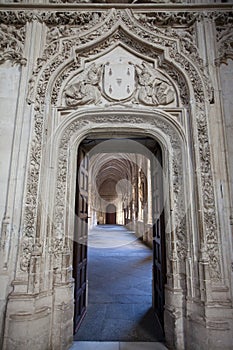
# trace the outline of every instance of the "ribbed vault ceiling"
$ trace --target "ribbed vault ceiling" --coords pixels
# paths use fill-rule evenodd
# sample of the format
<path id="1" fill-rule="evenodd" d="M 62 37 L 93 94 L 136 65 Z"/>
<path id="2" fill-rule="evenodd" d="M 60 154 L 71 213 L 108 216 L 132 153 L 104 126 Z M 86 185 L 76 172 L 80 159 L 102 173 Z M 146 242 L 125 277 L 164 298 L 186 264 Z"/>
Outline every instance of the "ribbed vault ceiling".
<path id="1" fill-rule="evenodd" d="M 139 162 L 144 157 L 148 159 L 151 155 L 151 151 L 155 149 L 158 145 L 154 139 L 147 137 L 119 138 L 86 138 L 82 144 L 89 152 L 90 166 L 90 174 L 92 181 L 92 186 L 99 192 L 104 192 L 104 186 L 107 182 L 111 183 L 111 186 L 116 185 L 122 180 L 127 180 L 132 183 L 134 174 L 138 172 Z"/>

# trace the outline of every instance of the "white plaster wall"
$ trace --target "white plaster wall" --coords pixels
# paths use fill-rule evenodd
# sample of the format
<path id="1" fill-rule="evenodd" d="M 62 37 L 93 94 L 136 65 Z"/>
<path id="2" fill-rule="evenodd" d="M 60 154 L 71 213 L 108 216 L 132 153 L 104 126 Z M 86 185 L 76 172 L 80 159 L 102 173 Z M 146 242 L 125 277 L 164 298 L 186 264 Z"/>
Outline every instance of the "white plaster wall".
<path id="1" fill-rule="evenodd" d="M 20 67 L 12 67 L 9 61 L 0 66 L 0 221 L 2 222 L 3 219 L 8 220 L 5 216 L 7 212 L 7 201 L 10 179 L 10 171 L 13 142 L 13 138 L 15 126 L 15 122 L 19 89 L 20 75 Z M 6 290 L 8 282 L 8 276 L 6 272 L 0 276 L 0 331 L 2 328 L 2 318 L 4 314 L 6 295 Z M 0 257 L 1 259 L 1 264 L 6 262 L 6 255 Z M 0 241 L 2 244 L 5 237 L 2 237 L 2 231 L 0 234 Z M 1 341 L 0 346 L 1 348 Z"/>
<path id="2" fill-rule="evenodd" d="M 10 167 L 12 147 L 13 137 L 15 125 L 15 119 L 17 104 L 19 88 L 20 74 L 20 67 L 12 67 L 9 62 L 8 62 L 0 66 L 0 170 L 1 168 L 0 177 L 0 216 L 1 220 L 3 219 L 5 210 L 7 193 L 9 173 Z"/>

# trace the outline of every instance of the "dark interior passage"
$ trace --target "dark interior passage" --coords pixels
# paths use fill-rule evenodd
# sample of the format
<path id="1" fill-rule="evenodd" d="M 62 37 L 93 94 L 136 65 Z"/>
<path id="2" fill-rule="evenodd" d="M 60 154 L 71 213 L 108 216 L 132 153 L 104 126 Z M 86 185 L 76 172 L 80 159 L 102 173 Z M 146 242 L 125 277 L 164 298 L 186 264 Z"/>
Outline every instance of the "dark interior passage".
<path id="1" fill-rule="evenodd" d="M 89 243 L 88 252 L 88 300 L 87 313 L 79 329 L 74 338 L 75 340 L 98 341 L 164 341 L 163 333 L 158 321 L 152 308 L 152 250 L 146 246 L 134 236 L 134 234 L 122 226 L 98 225 L 94 230 L 90 231 L 88 239 Z"/>

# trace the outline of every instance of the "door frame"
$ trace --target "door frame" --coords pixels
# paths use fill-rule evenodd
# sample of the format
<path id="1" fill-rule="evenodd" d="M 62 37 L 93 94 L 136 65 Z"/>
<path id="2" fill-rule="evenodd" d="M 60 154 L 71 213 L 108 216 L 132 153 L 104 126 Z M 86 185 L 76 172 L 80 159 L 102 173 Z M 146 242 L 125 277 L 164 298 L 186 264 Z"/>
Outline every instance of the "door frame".
<path id="1" fill-rule="evenodd" d="M 165 303 L 166 267 L 166 253 L 164 209 L 160 212 L 158 217 L 155 206 L 159 204 L 159 209 L 164 207 L 163 186 L 164 188 L 163 179 L 163 164 L 162 151 L 159 144 L 155 151 L 151 151 L 148 149 L 156 159 L 151 159 L 151 184 L 150 189 L 152 201 L 152 222 L 153 238 L 152 257 L 153 255 L 152 264 L 152 298 L 151 303 L 162 329 L 164 329 L 164 315 L 163 315 Z M 113 203 L 109 203 L 106 207 L 106 213 L 105 224 L 108 225 L 108 224 L 112 225 L 116 224 L 116 214 L 117 208 Z M 76 183 L 79 183 L 80 170 L 81 165 L 80 164 L 80 153 L 86 153 L 85 147 L 80 142 L 78 149 L 77 176 L 78 180 Z M 76 316 L 74 316 L 74 330 L 77 331 L 86 313 L 85 311 L 81 316 L 78 328 L 76 325 Z M 76 207 L 81 195 L 80 185 L 76 187 Z M 108 222 L 108 218 L 109 214 L 114 214 L 114 222 Z M 159 186 L 155 182 L 154 176 L 156 171 L 159 176 L 155 179 L 159 181 Z M 159 189 L 159 193 L 156 198 L 153 196 L 153 192 L 158 192 L 158 187 Z M 81 260 L 73 255 L 73 261 L 80 261 Z M 127 136 L 130 138 L 135 135 L 129 132 Z M 77 301 L 74 295 L 74 301 L 76 306 Z M 74 239 L 74 249 L 76 246 L 76 242 Z M 87 288 L 85 288 L 85 293 L 88 293 Z M 86 275 L 86 286 L 87 284 L 87 273 Z M 77 248 L 73 250 L 77 253 Z M 76 271 L 75 266 L 72 271 Z M 160 246 L 158 246 L 158 237 L 159 241 Z M 110 136 L 107 140 L 111 140 Z M 77 284 L 75 280 L 75 288 Z M 86 220 L 88 220 L 88 213 L 87 216 Z M 87 198 L 87 202 L 89 202 L 88 197 Z M 75 293 L 76 287 L 74 291 Z M 86 299 L 87 301 L 87 294 Z"/>
<path id="2" fill-rule="evenodd" d="M 75 207 L 75 226 L 74 231 L 73 252 L 73 268 L 74 290 L 74 334 L 76 333 L 82 322 L 82 321 L 86 314 L 87 302 L 87 275 L 88 233 L 88 186 L 89 164 L 85 148 L 80 145 L 78 149 L 77 160 L 76 194 Z"/>
<path id="3" fill-rule="evenodd" d="M 75 111 L 66 118 L 56 134 L 56 139 L 58 143 L 57 168 L 56 172 L 55 193 L 64 204 L 59 214 L 55 213 L 55 227 L 67 227 L 66 231 L 72 243 L 73 238 L 71 234 L 74 230 L 73 215 L 72 211 L 74 207 L 75 199 L 76 158 L 79 145 L 86 137 L 103 134 L 109 137 L 118 134 L 130 137 L 134 134 L 153 137 L 160 145 L 164 164 L 164 198 L 165 208 L 164 212 L 166 232 L 167 272 L 169 276 L 165 290 L 165 298 L 164 325 L 165 337 L 170 344 L 178 343 L 183 344 L 183 328 L 185 313 L 183 306 L 183 300 L 186 290 L 184 281 L 186 266 L 181 254 L 187 252 L 186 241 L 192 229 L 190 222 L 188 231 L 185 222 L 180 223 L 179 218 L 184 217 L 186 202 L 185 194 L 190 187 L 188 177 L 184 178 L 184 170 L 190 165 L 186 163 L 189 156 L 186 145 L 184 133 L 179 124 L 174 119 L 172 115 L 160 110 L 138 110 L 129 108 L 125 111 L 116 108 L 112 110 L 87 110 Z M 60 194 L 59 190 L 65 180 L 67 191 Z M 176 232 L 180 233 L 176 239 Z M 71 248 L 71 260 L 73 254 Z M 179 309 L 179 313 L 174 311 Z M 171 324 L 175 327 L 171 329 Z M 176 190 L 179 185 L 179 191 Z"/>

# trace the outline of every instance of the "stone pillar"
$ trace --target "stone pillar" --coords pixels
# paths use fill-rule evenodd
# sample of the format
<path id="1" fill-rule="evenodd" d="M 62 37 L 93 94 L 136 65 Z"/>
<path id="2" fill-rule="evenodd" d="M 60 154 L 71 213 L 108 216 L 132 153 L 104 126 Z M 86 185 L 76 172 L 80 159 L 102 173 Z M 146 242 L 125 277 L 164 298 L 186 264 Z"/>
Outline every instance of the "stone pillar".
<path id="1" fill-rule="evenodd" d="M 28 244 L 23 246 L 25 256 L 20 255 L 22 252 L 22 237 L 25 233 L 22 226 L 23 218 L 26 213 L 22 213 L 25 181 L 28 174 L 26 173 L 27 165 L 27 159 L 29 148 L 29 142 L 34 125 L 32 122 L 34 114 L 33 106 L 29 106 L 26 101 L 29 96 L 28 91 L 28 83 L 31 78 L 33 69 L 37 62 L 37 58 L 42 56 L 41 48 L 43 48 L 44 26 L 35 21 L 25 24 L 25 37 L 24 54 L 27 59 L 27 64 L 23 66 L 20 80 L 18 102 L 15 121 L 15 131 L 12 151 L 10 181 L 11 185 L 8 192 L 8 204 L 7 213 L 3 221 L 4 232 L 7 237 L 9 231 L 8 227 L 12 226 L 11 242 L 15 242 L 9 246 L 8 263 L 5 258 L 4 266 L 9 279 L 5 279 L 6 286 L 7 303 L 5 311 L 5 323 L 3 339 L 3 349 L 25 349 L 25 346 L 35 349 L 46 349 L 50 348 L 51 332 L 52 291 L 42 289 L 42 284 L 44 283 L 43 278 L 46 274 L 42 274 L 42 256 L 43 244 L 39 236 L 40 225 L 39 221 L 31 231 L 27 226 Z M 38 206 L 39 202 L 35 203 L 27 203 L 27 205 Z M 24 263 L 28 266 L 23 271 L 21 267 Z M 28 258 L 28 262 L 25 262 L 24 258 Z M 31 190 L 33 195 L 34 186 Z"/>

